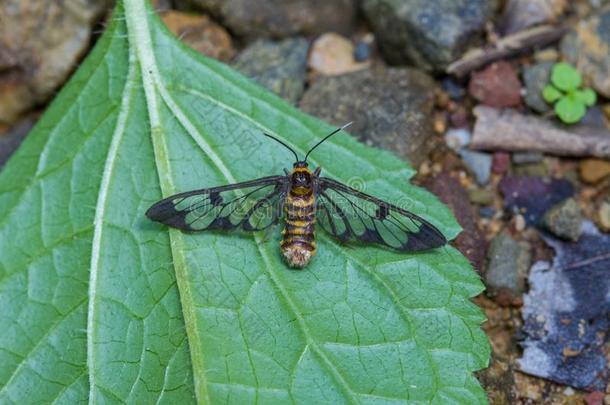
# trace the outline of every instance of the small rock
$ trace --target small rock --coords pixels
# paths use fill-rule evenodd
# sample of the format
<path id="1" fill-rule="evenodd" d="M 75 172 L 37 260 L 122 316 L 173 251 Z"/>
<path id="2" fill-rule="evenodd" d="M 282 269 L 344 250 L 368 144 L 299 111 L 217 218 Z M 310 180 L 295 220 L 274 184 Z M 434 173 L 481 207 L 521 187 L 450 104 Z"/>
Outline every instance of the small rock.
<path id="1" fill-rule="evenodd" d="M 572 197 L 556 205 L 549 210 L 544 216 L 543 220 L 544 226 L 555 235 L 563 239 L 577 241 L 581 234 L 582 222 L 583 218 L 579 207 L 577 203 Z"/>
<path id="2" fill-rule="evenodd" d="M 610 266 L 610 236 L 599 232 L 592 223 L 585 221 L 582 228 L 582 234 L 578 242 L 567 242 L 550 236 L 543 236 L 544 241 L 556 252 L 552 263 L 539 261 L 529 270 L 529 291 L 523 298 L 524 305 L 522 309 L 523 329 L 526 337 L 521 344 L 524 349 L 522 358 L 518 360 L 519 369 L 523 372 L 564 384 L 580 390 L 601 391 L 606 389 L 610 376 L 604 345 L 607 341 L 607 332 L 610 328 L 610 278 L 607 273 Z"/>
<path id="3" fill-rule="evenodd" d="M 371 63 L 356 62 L 354 55 L 354 47 L 351 41 L 341 35 L 334 33 L 326 33 L 315 40 L 311 47 L 308 65 L 314 71 L 324 75 L 337 75 L 363 69 L 369 66 Z"/>
<path id="4" fill-rule="evenodd" d="M 22 114 L 37 105 L 44 103 L 68 77 L 91 44 L 92 27 L 106 11 L 109 5 L 109 1 L 99 0 L 68 2 L 62 1 L 58 2 L 14 0 L 3 0 L 0 7 L 0 57 L 4 60 L 0 61 L 0 123 L 10 124 L 15 122 Z"/>
<path id="5" fill-rule="evenodd" d="M 587 108 L 586 112 L 583 118 L 579 122 L 576 126 L 577 129 L 580 126 L 593 128 L 597 128 L 603 130 L 608 130 L 610 127 L 606 121 L 605 115 L 602 109 L 598 105 L 594 105 Z"/>
<path id="6" fill-rule="evenodd" d="M 494 152 L 492 160 L 492 172 L 496 174 L 503 174 L 507 172 L 510 168 L 511 164 L 511 158 L 509 153 L 505 152 Z"/>
<path id="7" fill-rule="evenodd" d="M 537 62 L 556 62 L 560 59 L 559 53 L 556 48 L 552 47 L 548 48 L 546 48 L 535 52 L 534 56 L 534 60 Z"/>
<path id="8" fill-rule="evenodd" d="M 526 226 L 526 222 L 524 216 L 520 214 L 516 214 L 514 218 L 514 225 L 515 229 L 517 232 L 521 232 L 525 230 Z"/>
<path id="9" fill-rule="evenodd" d="M 171 9 L 172 7 L 171 0 L 151 0 L 151 4 L 154 10 L 159 13 L 162 13 Z"/>
<path id="10" fill-rule="evenodd" d="M 520 105 L 521 101 L 521 84 L 515 70 L 511 64 L 505 61 L 501 61 L 492 64 L 480 71 L 473 73 L 469 85 L 469 93 L 483 104 L 488 106 L 500 108 Z"/>
<path id="11" fill-rule="evenodd" d="M 473 188 L 468 191 L 469 199 L 472 203 L 479 205 L 491 205 L 493 202 L 495 194 L 490 190 L 486 188 Z"/>
<path id="12" fill-rule="evenodd" d="M 523 77 L 526 90 L 524 98 L 526 104 L 531 108 L 539 113 L 543 114 L 552 110 L 552 106 L 545 101 L 542 96 L 542 92 L 545 86 L 549 83 L 551 71 L 554 64 L 554 62 L 541 62 L 530 66 L 526 66 L 523 71 Z"/>
<path id="13" fill-rule="evenodd" d="M 403 68 L 386 68 L 382 66 L 337 76 L 323 76 L 314 81 L 302 98 L 300 106 L 304 111 L 319 117 L 336 125 L 341 125 L 347 122 L 354 121 L 350 129 L 351 134 L 359 136 L 361 140 L 395 152 L 410 161 L 414 166 L 418 166 L 434 146 L 433 137 L 433 118 L 435 82 L 431 77 L 415 69 Z"/>
<path id="14" fill-rule="evenodd" d="M 368 34 L 363 38 L 357 41 L 354 51 L 354 59 L 358 62 L 364 62 L 370 59 L 372 54 L 372 50 L 373 42 L 374 38 L 372 34 Z"/>
<path id="15" fill-rule="evenodd" d="M 465 49 L 475 41 L 493 12 L 494 1 L 484 0 L 416 0 L 412 1 L 396 0 L 361 0 L 361 9 L 375 32 L 382 55 L 392 64 L 404 64 L 409 63 L 426 70 L 442 70 L 461 55 Z"/>
<path id="16" fill-rule="evenodd" d="M 434 132 L 440 135 L 445 134 L 447 130 L 447 115 L 440 111 L 436 111 L 434 114 L 433 122 Z"/>
<path id="17" fill-rule="evenodd" d="M 209 13 L 218 18 L 232 32 L 239 36 L 243 36 L 251 39 L 263 37 L 282 38 L 298 35 L 316 35 L 331 31 L 348 34 L 353 28 L 357 11 L 357 7 L 354 0 L 335 0 L 331 1 L 323 0 L 174 0 L 175 7 L 182 9 L 196 8 Z"/>
<path id="18" fill-rule="evenodd" d="M 464 86 L 459 83 L 453 78 L 450 76 L 446 76 L 442 81 L 442 87 L 449 95 L 451 99 L 455 101 L 459 101 L 463 98 L 465 94 L 465 90 Z"/>
<path id="19" fill-rule="evenodd" d="M 295 104 L 300 98 L 304 91 L 307 65 L 307 56 L 309 44 L 305 38 L 292 38 L 276 42 L 269 40 L 260 40 L 253 43 L 240 53 L 233 62 L 233 66 L 244 74 L 250 77 L 277 94 Z"/>
<path id="20" fill-rule="evenodd" d="M 610 176 L 610 162 L 605 160 L 597 159 L 585 159 L 580 162 L 579 171 L 580 177 L 584 182 L 592 184 L 598 182 L 606 177 Z"/>
<path id="21" fill-rule="evenodd" d="M 570 33 L 565 36 L 561 43 L 561 51 L 568 62 L 576 66 L 578 70 L 590 79 L 595 90 L 606 97 L 610 97 L 610 52 L 607 50 L 610 49 L 610 4 L 595 13 L 590 18 L 580 21 Z"/>
<path id="22" fill-rule="evenodd" d="M 459 106 L 455 111 L 451 111 L 449 118 L 451 125 L 456 128 L 469 128 L 470 126 L 469 118 L 469 114 L 463 106 Z"/>
<path id="23" fill-rule="evenodd" d="M 467 146 L 470 142 L 471 137 L 471 133 L 467 129 L 461 128 L 456 129 L 452 128 L 446 132 L 445 137 L 445 141 L 448 146 L 453 150 L 458 151 L 463 148 Z"/>
<path id="24" fill-rule="evenodd" d="M 184 42 L 192 48 L 205 55 L 226 62 L 233 57 L 235 52 L 232 45 L 232 41 L 228 32 L 221 26 L 212 21 L 208 16 L 185 13 L 171 10 L 161 13 L 162 19 L 169 29 Z"/>
<path id="25" fill-rule="evenodd" d="M 574 187 L 569 181 L 562 179 L 551 179 L 538 177 L 516 176 L 507 176 L 500 181 L 499 187 L 504 197 L 504 205 L 507 210 L 514 213 L 521 213 L 525 218 L 528 225 L 538 225 L 546 212 L 553 206 L 574 194 Z"/>
<path id="26" fill-rule="evenodd" d="M 516 152 L 512 154 L 512 159 L 513 163 L 519 165 L 526 164 L 539 163 L 543 161 L 544 156 L 542 153 L 532 152 Z"/>
<path id="27" fill-rule="evenodd" d="M 610 199 L 609 201 L 605 201 L 600 205 L 599 212 L 599 218 L 600 224 L 604 230 L 609 231 L 610 231 Z"/>
<path id="28" fill-rule="evenodd" d="M 545 177 L 549 175 L 549 169 L 543 161 L 538 163 L 515 165 L 514 170 L 513 169 L 515 175 L 522 176 Z"/>
<path id="29" fill-rule="evenodd" d="M 495 237 L 490 244 L 487 255 L 489 262 L 488 268 L 485 274 L 486 285 L 492 295 L 496 295 L 502 291 L 508 291 L 513 298 L 519 297 L 523 292 L 525 288 L 525 282 L 531 262 L 531 255 L 529 247 L 526 243 L 520 243 L 514 240 L 507 232 L 503 232 Z"/>
<path id="30" fill-rule="evenodd" d="M 493 207 L 487 206 L 485 207 L 481 207 L 479 210 L 479 215 L 484 218 L 492 218 L 495 216 L 496 212 L 496 211 Z"/>
<path id="31" fill-rule="evenodd" d="M 587 405 L 603 405 L 604 403 L 604 399 L 605 395 L 604 392 L 598 391 L 594 391 L 585 396 L 585 400 Z"/>
<path id="32" fill-rule="evenodd" d="M 483 185 L 487 184 L 489 180 L 491 171 L 492 161 L 491 155 L 487 153 L 468 150 L 463 148 L 459 153 L 466 165 L 474 174 L 478 184 Z"/>
<path id="33" fill-rule="evenodd" d="M 505 35 L 511 34 L 541 23 L 552 23 L 556 21 L 557 17 L 563 13 L 567 5 L 567 0 L 509 0 L 504 9 L 500 22 L 500 30 Z"/>

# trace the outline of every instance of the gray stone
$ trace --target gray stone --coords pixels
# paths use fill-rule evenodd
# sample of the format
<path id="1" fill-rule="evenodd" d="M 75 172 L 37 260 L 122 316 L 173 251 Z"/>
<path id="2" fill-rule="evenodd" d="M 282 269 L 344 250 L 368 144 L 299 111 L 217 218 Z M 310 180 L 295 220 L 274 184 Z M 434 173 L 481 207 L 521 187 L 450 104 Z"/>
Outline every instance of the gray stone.
<path id="1" fill-rule="evenodd" d="M 483 185 L 488 183 L 490 176 L 492 164 L 492 155 L 487 153 L 462 149 L 459 153 L 467 167 L 471 170 L 475 177 L 478 184 Z"/>
<path id="2" fill-rule="evenodd" d="M 516 242 L 506 231 L 496 236 L 492 241 L 489 247 L 488 254 L 489 265 L 485 275 L 486 285 L 489 291 L 493 295 L 497 294 L 503 291 L 507 291 L 515 297 L 521 295 L 525 288 L 525 281 L 531 262 L 531 253 L 529 247 L 524 243 Z"/>
<path id="3" fill-rule="evenodd" d="M 597 105 L 592 105 L 594 106 L 588 107 L 585 115 L 577 125 L 579 125 L 575 128 L 581 127 L 596 128 L 607 130 L 610 129 L 606 120 L 606 116 L 603 110 Z"/>
<path id="4" fill-rule="evenodd" d="M 445 141 L 448 146 L 453 150 L 458 151 L 463 148 L 467 146 L 470 142 L 472 135 L 468 129 L 462 128 L 452 128 L 447 131 L 445 135 Z"/>
<path id="5" fill-rule="evenodd" d="M 520 371 L 586 391 L 604 391 L 610 379 L 610 368 L 607 359 L 608 330 L 610 330 L 610 276 L 608 278 L 610 235 L 601 233 L 590 221 L 584 221 L 582 234 L 579 242 L 564 242 L 549 236 L 542 239 L 556 252 L 552 263 L 539 261 L 531 268 L 528 280 L 529 290 L 523 297 L 522 320 L 522 336 L 523 358 L 516 360 Z M 592 400 L 588 404 L 602 404 Z"/>
<path id="6" fill-rule="evenodd" d="M 379 66 L 374 69 L 368 69 L 342 75 L 322 77 L 316 80 L 305 93 L 300 103 L 301 109 L 339 126 L 354 120 L 349 132 L 360 137 L 361 140 L 395 152 L 415 165 L 419 165 L 433 147 L 433 114 L 435 82 L 431 77 L 417 70 L 406 68 L 387 68 Z"/>
<path id="7" fill-rule="evenodd" d="M 269 40 L 260 40 L 253 43 L 238 55 L 233 63 L 233 67 L 290 102 L 295 103 L 299 100 L 303 93 L 306 79 L 307 57 L 309 42 L 303 38 L 293 38 L 276 42 Z"/>
<path id="8" fill-rule="evenodd" d="M 217 18 L 236 35 L 251 38 L 267 37 L 282 38 L 301 34 L 310 35 L 315 35 L 331 31 L 349 35 L 353 27 L 357 11 L 356 0 L 209 0 L 173 0 L 178 8 L 195 8 L 212 14 Z"/>
<path id="9" fill-rule="evenodd" d="M 516 152 L 512 154 L 512 159 L 513 163 L 517 165 L 526 164 L 531 164 L 543 162 L 544 156 L 542 153 L 534 152 Z"/>
<path id="10" fill-rule="evenodd" d="M 581 211 L 577 203 L 572 197 L 551 208 L 544 216 L 543 220 L 544 226 L 555 235 L 563 239 L 577 241 L 582 233 L 582 223 L 583 219 Z"/>
<path id="11" fill-rule="evenodd" d="M 546 113 L 552 110 L 552 106 L 545 101 L 542 96 L 542 92 L 545 86 L 549 83 L 551 71 L 554 64 L 553 62 L 541 62 L 539 63 L 525 67 L 523 71 L 523 77 L 526 89 L 526 93 L 524 98 L 527 105 L 534 110 L 540 113 Z"/>
<path id="12" fill-rule="evenodd" d="M 561 44 L 561 51 L 567 61 L 571 63 L 590 80 L 594 89 L 599 93 L 606 97 L 610 97 L 610 4 L 591 17 L 585 20 L 579 22 L 576 26 L 569 34 L 565 36 Z"/>
<path id="13" fill-rule="evenodd" d="M 499 24 L 501 32 L 505 35 L 512 34 L 540 23 L 554 22 L 559 15 L 563 13 L 567 5 L 566 0 L 508 0 L 501 18 Z"/>
<path id="14" fill-rule="evenodd" d="M 456 59 L 476 40 L 493 11 L 493 1 L 484 0 L 362 0 L 361 7 L 365 16 L 374 30 L 381 50 L 386 60 L 392 64 L 404 64 L 409 63 L 426 70 L 443 70 L 448 64 Z"/>

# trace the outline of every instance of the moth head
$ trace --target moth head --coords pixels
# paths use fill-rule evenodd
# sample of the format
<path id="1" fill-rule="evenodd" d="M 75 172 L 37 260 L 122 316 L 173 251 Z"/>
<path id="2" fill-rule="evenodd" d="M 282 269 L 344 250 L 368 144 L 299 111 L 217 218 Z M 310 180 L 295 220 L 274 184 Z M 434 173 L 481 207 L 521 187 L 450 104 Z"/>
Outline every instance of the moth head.
<path id="1" fill-rule="evenodd" d="M 293 168 L 295 169 L 302 168 L 306 168 L 308 167 L 308 163 L 305 161 L 297 161 L 293 164 Z"/>
<path id="2" fill-rule="evenodd" d="M 294 187 L 303 187 L 310 188 L 312 181 L 311 171 L 307 168 L 307 163 L 303 162 L 298 162 L 294 164 L 294 169 L 291 176 L 291 180 Z M 300 163 L 304 163 L 304 166 L 296 166 Z"/>

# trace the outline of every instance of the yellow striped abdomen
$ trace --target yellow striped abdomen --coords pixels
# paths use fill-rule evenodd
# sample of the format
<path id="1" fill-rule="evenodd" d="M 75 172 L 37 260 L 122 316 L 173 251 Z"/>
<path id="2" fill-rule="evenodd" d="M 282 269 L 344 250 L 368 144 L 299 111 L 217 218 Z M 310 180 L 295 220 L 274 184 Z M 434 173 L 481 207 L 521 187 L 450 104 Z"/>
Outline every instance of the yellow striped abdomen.
<path id="1" fill-rule="evenodd" d="M 285 226 L 282 232 L 281 250 L 285 259 L 290 266 L 300 268 L 305 267 L 310 261 L 315 254 L 316 249 L 315 242 L 315 199 L 311 190 L 304 194 L 296 193 L 292 189 L 287 197 L 285 207 Z"/>

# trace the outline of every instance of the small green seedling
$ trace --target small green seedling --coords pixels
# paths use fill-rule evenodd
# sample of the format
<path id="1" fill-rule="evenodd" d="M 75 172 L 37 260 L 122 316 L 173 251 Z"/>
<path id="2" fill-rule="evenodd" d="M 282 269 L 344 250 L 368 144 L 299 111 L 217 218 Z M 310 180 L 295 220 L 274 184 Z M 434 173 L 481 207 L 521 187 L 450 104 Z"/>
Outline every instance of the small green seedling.
<path id="1" fill-rule="evenodd" d="M 578 122 L 585 115 L 587 107 L 593 106 L 596 101 L 596 93 L 590 88 L 579 89 L 582 82 L 582 76 L 574 67 L 569 64 L 561 62 L 554 65 L 551 74 L 551 82 L 544 87 L 543 92 L 544 99 L 549 103 L 554 103 L 554 110 L 559 117 L 564 123 L 571 124 Z"/>

